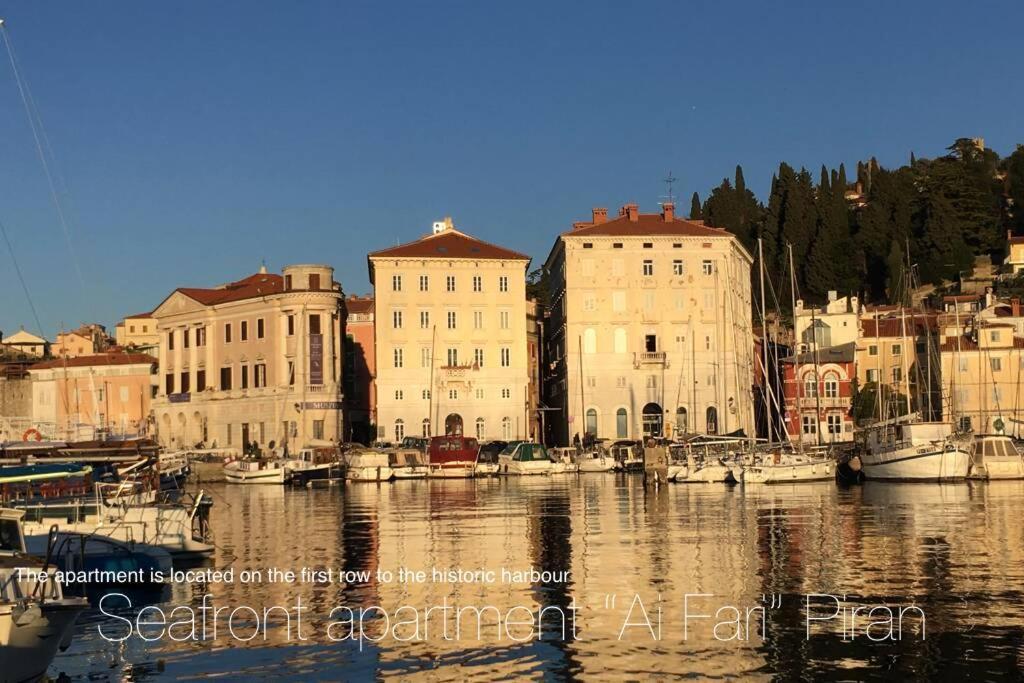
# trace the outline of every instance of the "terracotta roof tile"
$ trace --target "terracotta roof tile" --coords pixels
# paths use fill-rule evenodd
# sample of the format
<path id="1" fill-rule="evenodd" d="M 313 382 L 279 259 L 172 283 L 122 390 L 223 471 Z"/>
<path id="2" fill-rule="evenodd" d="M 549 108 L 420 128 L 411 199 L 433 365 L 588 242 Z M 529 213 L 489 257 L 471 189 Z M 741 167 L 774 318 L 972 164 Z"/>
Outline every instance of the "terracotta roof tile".
<path id="1" fill-rule="evenodd" d="M 961 336 L 958 341 L 957 337 L 948 338 L 939 345 L 940 352 L 976 351 L 980 349 L 977 342 L 968 336 Z M 1024 349 L 1024 338 L 1013 337 L 1013 349 Z M 991 350 L 996 351 L 1004 350 L 1010 347 L 991 347 Z"/>
<path id="2" fill-rule="evenodd" d="M 210 306 L 280 293 L 284 291 L 284 280 L 281 275 L 268 273 L 258 273 L 217 288 L 179 288 L 174 291 L 180 292 L 206 306 Z"/>
<path id="3" fill-rule="evenodd" d="M 47 369 L 69 367 L 81 367 L 138 364 L 157 364 L 157 359 L 147 354 L 139 353 L 119 353 L 109 352 L 105 353 L 81 356 L 64 359 L 54 359 L 33 364 L 29 369 Z"/>
<path id="4" fill-rule="evenodd" d="M 368 258 L 388 257 L 403 258 L 442 258 L 475 259 L 530 260 L 529 256 L 477 239 L 454 229 L 448 229 L 440 233 L 427 235 L 415 241 L 369 253 Z"/>
<path id="5" fill-rule="evenodd" d="M 600 223 L 581 223 L 574 229 L 562 233 L 563 236 L 671 236 L 696 237 L 730 237 L 731 233 L 723 229 L 709 227 L 700 222 L 676 218 L 667 222 L 660 213 L 648 214 L 637 214 L 637 220 L 633 221 L 626 214 Z"/>
<path id="6" fill-rule="evenodd" d="M 346 311 L 351 314 L 360 314 L 373 312 L 375 303 L 373 297 L 364 297 L 350 296 L 345 301 Z"/>

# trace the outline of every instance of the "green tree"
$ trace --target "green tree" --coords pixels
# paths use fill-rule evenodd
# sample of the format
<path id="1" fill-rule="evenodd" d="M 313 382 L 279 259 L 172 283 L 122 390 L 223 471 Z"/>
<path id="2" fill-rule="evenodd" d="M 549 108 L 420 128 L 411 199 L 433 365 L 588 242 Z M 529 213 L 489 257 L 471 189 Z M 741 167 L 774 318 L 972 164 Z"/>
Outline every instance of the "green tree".
<path id="1" fill-rule="evenodd" d="M 692 220 L 699 220 L 703 218 L 702 206 L 697 192 L 695 191 L 692 195 L 691 200 L 691 204 L 689 218 Z"/>

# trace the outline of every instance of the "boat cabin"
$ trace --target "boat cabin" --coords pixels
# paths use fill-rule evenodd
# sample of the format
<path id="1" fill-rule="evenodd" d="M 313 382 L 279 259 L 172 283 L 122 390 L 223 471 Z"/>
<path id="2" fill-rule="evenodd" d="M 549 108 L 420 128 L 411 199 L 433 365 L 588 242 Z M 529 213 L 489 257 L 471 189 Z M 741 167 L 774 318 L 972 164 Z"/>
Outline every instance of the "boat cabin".
<path id="1" fill-rule="evenodd" d="M 432 437 L 430 441 L 429 454 L 430 464 L 435 465 L 468 464 L 475 464 L 479 447 L 476 439 L 459 435 Z"/>

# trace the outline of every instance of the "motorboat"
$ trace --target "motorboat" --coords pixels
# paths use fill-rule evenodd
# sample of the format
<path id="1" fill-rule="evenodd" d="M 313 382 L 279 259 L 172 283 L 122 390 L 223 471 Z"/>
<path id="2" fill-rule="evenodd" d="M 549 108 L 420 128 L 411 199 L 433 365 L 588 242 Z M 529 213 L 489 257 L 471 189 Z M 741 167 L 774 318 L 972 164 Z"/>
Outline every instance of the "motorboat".
<path id="1" fill-rule="evenodd" d="M 865 430 L 865 442 L 861 458 L 864 474 L 867 479 L 917 481 L 950 481 L 961 480 L 967 477 L 971 461 L 970 446 L 954 436 L 951 424 L 946 422 L 924 422 L 911 415 L 907 415 L 875 424 Z"/>
<path id="2" fill-rule="evenodd" d="M 351 481 L 369 481 L 374 482 L 387 481 L 393 478 L 394 474 L 388 453 L 366 448 L 357 448 L 347 452 L 342 455 L 345 479 Z"/>
<path id="3" fill-rule="evenodd" d="M 285 478 L 288 483 L 297 486 L 309 486 L 315 481 L 324 481 L 339 478 L 341 474 L 341 466 L 338 449 L 333 446 L 310 446 L 299 450 L 294 456 L 281 461 L 285 469 Z"/>
<path id="4" fill-rule="evenodd" d="M 552 474 L 568 473 L 574 473 L 578 472 L 578 464 L 576 458 L 576 449 L 569 447 L 551 448 L 549 455 L 553 464 Z"/>
<path id="5" fill-rule="evenodd" d="M 1024 479 L 1024 457 L 1014 442 L 1009 436 L 1000 434 L 979 434 L 974 437 L 972 445 L 969 476 L 972 478 L 994 480 Z"/>
<path id="6" fill-rule="evenodd" d="M 257 485 L 280 485 L 286 482 L 287 467 L 283 461 L 267 459 L 239 459 L 227 462 L 223 467 L 223 473 L 227 482 L 236 484 Z"/>
<path id="7" fill-rule="evenodd" d="M 743 479 L 743 466 L 731 449 L 736 445 L 736 440 L 699 437 L 686 442 L 669 445 L 669 464 L 667 476 L 670 481 L 685 483 L 720 483 L 735 484 Z"/>
<path id="8" fill-rule="evenodd" d="M 475 469 L 476 476 L 490 476 L 498 473 L 498 459 L 500 454 L 508 444 L 506 441 L 495 440 L 481 444 L 478 451 Z"/>
<path id="9" fill-rule="evenodd" d="M 63 572 L 85 572 L 102 578 L 103 572 L 118 573 L 118 579 L 109 583 L 123 583 L 146 584 L 153 583 L 157 576 L 169 579 L 173 565 L 172 554 L 161 548 L 141 543 L 127 543 L 102 535 L 67 532 L 58 530 L 48 537 L 36 536 L 25 539 L 28 553 L 37 557 L 46 557 Z M 99 579 L 98 583 L 107 583 Z"/>
<path id="10" fill-rule="evenodd" d="M 5 681 L 35 681 L 44 677 L 58 650 L 66 649 L 70 644 L 76 618 L 88 607 L 88 601 L 83 598 L 65 597 L 59 580 L 41 578 L 41 572 L 54 569 L 49 564 L 27 554 L 21 521 L 25 511 L 0 508 L 0 673 Z"/>
<path id="11" fill-rule="evenodd" d="M 423 452 L 418 449 L 412 449 L 402 448 L 389 453 L 389 464 L 393 472 L 395 479 L 419 479 L 426 478 L 430 470 Z"/>
<path id="12" fill-rule="evenodd" d="M 779 448 L 769 452 L 760 453 L 753 463 L 743 467 L 743 484 L 766 484 L 823 481 L 831 481 L 835 479 L 836 462 L 826 453 L 811 452 L 807 453 L 795 452 Z"/>
<path id="13" fill-rule="evenodd" d="M 642 471 L 644 466 L 643 459 L 643 448 L 642 443 L 631 441 L 617 441 L 610 446 L 610 452 L 616 464 L 615 469 L 627 472 L 638 472 Z"/>
<path id="14" fill-rule="evenodd" d="M 522 441 L 516 441 L 510 443 L 499 456 L 499 473 L 503 475 L 541 475 L 552 474 L 556 469 L 555 465 L 544 446 L 537 443 Z"/>
<path id="15" fill-rule="evenodd" d="M 465 478 L 475 476 L 479 447 L 477 439 L 456 434 L 455 435 L 439 436 L 431 438 L 429 448 L 430 478 Z"/>
<path id="16" fill-rule="evenodd" d="M 600 445 L 577 453 L 575 449 L 572 449 L 577 471 L 581 473 L 609 472 L 615 470 L 617 466 L 616 460 L 608 450 Z"/>

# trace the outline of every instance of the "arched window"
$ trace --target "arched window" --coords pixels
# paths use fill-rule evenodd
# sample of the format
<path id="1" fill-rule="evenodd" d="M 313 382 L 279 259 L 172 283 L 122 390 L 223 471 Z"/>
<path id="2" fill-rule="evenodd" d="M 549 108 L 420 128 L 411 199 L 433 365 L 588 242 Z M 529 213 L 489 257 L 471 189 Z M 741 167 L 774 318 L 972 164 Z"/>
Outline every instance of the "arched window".
<path id="1" fill-rule="evenodd" d="M 626 408 L 619 408 L 616 412 L 616 434 L 617 438 L 628 438 L 628 414 Z"/>
<path id="2" fill-rule="evenodd" d="M 512 434 L 511 423 L 511 419 L 507 416 L 502 419 L 502 436 L 505 441 L 511 439 Z"/>
<path id="3" fill-rule="evenodd" d="M 588 328 L 584 331 L 583 340 L 584 353 L 592 354 L 597 352 L 597 338 L 596 331 L 592 328 Z"/>
<path id="4" fill-rule="evenodd" d="M 478 417 L 475 422 L 475 432 L 477 440 L 483 440 L 485 433 L 485 422 L 482 417 Z"/>
<path id="5" fill-rule="evenodd" d="M 682 406 L 678 406 L 676 413 L 676 431 L 680 433 L 686 433 L 688 429 L 688 418 L 687 409 Z"/>
<path id="6" fill-rule="evenodd" d="M 430 418 L 425 418 L 422 422 L 422 435 L 424 438 L 428 438 L 431 436 L 430 425 Z"/>
<path id="7" fill-rule="evenodd" d="M 706 413 L 706 430 L 707 434 L 718 434 L 718 428 L 717 409 L 713 406 L 708 406 Z"/>
<path id="8" fill-rule="evenodd" d="M 817 397 L 818 389 L 817 377 L 813 371 L 811 371 L 804 375 L 803 383 L 804 385 L 804 397 L 811 398 Z"/>
<path id="9" fill-rule="evenodd" d="M 595 408 L 591 408 L 586 411 L 586 433 L 589 433 L 592 437 L 596 437 L 598 432 L 597 423 L 597 412 Z"/>
<path id="10" fill-rule="evenodd" d="M 617 354 L 623 354 L 627 353 L 627 334 L 625 328 L 620 328 L 614 329 L 614 352 Z"/>
<path id="11" fill-rule="evenodd" d="M 403 440 L 405 435 L 404 428 L 404 423 L 402 419 L 397 419 L 395 422 L 395 441 L 399 442 Z"/>
<path id="12" fill-rule="evenodd" d="M 824 378 L 824 394 L 825 398 L 838 398 L 839 392 L 839 383 L 838 376 L 834 373 L 827 373 Z"/>

